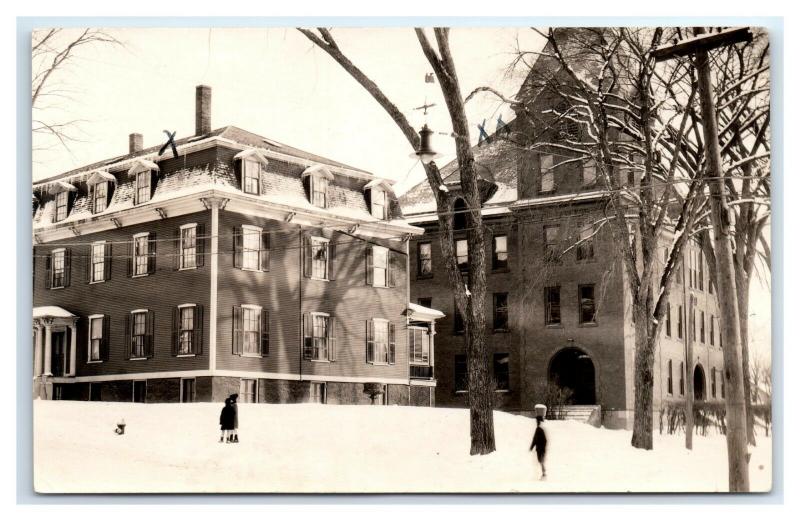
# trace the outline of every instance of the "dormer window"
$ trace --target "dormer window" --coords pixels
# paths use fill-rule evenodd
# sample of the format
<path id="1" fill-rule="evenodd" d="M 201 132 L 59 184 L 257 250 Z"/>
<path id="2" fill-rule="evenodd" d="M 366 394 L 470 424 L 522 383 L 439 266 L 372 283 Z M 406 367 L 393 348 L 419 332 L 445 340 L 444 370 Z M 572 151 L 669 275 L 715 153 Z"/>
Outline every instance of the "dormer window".
<path id="1" fill-rule="evenodd" d="M 380 189 L 375 188 L 371 190 L 371 207 L 370 212 L 373 217 L 383 220 L 387 218 L 387 214 L 386 209 L 387 209 L 386 192 Z"/>
<path id="2" fill-rule="evenodd" d="M 64 220 L 67 216 L 68 212 L 69 192 L 63 191 L 56 194 L 56 213 L 55 220 L 58 221 Z"/>
<path id="3" fill-rule="evenodd" d="M 107 207 L 108 185 L 107 181 L 96 184 L 94 189 L 93 206 L 93 211 L 96 213 L 104 211 Z"/>
<path id="4" fill-rule="evenodd" d="M 333 179 L 333 175 L 322 165 L 316 165 L 306 169 L 302 175 L 307 194 L 312 205 L 321 208 L 327 208 L 329 200 L 328 187 L 329 189 L 329 182 Z"/>
<path id="5" fill-rule="evenodd" d="M 89 205 L 91 212 L 95 214 L 105 211 L 108 207 L 113 193 L 113 189 L 116 183 L 116 178 L 108 172 L 100 171 L 95 171 L 86 182 L 89 188 Z"/>
<path id="6" fill-rule="evenodd" d="M 263 168 L 269 163 L 261 149 L 251 148 L 238 153 L 234 156 L 234 160 L 238 162 L 238 166 L 242 191 L 247 194 L 257 195 L 261 195 L 261 176 Z"/>
<path id="7" fill-rule="evenodd" d="M 390 183 L 384 179 L 375 179 L 364 185 L 365 199 L 368 211 L 372 217 L 382 220 L 390 219 L 390 209 L 391 197 L 393 190 Z"/>
<path id="8" fill-rule="evenodd" d="M 153 195 L 154 181 L 154 174 L 159 171 L 158 165 L 150 161 L 142 159 L 137 159 L 135 163 L 128 171 L 128 175 L 135 176 L 134 181 L 134 205 L 139 205 L 150 201 Z"/>

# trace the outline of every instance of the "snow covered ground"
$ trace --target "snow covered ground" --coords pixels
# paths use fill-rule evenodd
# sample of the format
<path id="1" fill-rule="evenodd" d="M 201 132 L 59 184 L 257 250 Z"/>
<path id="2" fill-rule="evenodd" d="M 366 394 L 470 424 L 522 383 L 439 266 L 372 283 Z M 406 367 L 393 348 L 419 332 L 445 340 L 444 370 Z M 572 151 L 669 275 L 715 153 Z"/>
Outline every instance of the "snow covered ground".
<path id="1" fill-rule="evenodd" d="M 494 413 L 498 451 L 486 456 L 470 457 L 468 410 L 407 407 L 239 404 L 241 444 L 218 444 L 219 404 L 139 404 L 100 402 L 34 401 L 34 479 L 37 492 L 625 492 L 708 492 L 728 490 L 725 439 L 719 435 L 695 438 L 694 452 L 684 450 L 682 436 L 655 436 L 653 452 L 630 448 L 630 432 L 595 428 L 576 422 L 545 422 L 548 439 L 548 479 L 540 482 L 535 459 L 528 450 L 535 423 L 532 419 L 498 412 Z M 771 438 L 759 438 L 750 461 L 751 490 L 768 491 L 771 486 Z M 128 424 L 123 437 L 112 432 L 121 417 Z"/>

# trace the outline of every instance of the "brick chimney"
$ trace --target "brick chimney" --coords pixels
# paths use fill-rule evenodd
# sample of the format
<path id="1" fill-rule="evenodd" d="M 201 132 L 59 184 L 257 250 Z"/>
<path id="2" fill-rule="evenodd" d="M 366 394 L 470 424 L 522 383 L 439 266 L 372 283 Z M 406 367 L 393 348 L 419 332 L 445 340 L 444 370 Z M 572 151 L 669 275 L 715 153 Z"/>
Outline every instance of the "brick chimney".
<path id="1" fill-rule="evenodd" d="M 196 88 L 196 108 L 195 112 L 196 120 L 196 128 L 195 135 L 204 135 L 211 132 L 211 87 L 206 85 L 198 85 Z"/>
<path id="2" fill-rule="evenodd" d="M 142 134 L 138 133 L 133 133 L 129 135 L 129 153 L 132 154 L 143 150 L 143 138 Z"/>

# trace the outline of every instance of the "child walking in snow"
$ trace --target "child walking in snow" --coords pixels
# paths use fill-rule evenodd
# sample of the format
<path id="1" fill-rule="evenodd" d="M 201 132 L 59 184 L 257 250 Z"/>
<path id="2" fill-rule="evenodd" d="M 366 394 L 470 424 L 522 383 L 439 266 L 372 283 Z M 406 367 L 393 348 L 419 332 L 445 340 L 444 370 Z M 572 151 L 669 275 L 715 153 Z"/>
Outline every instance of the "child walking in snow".
<path id="1" fill-rule="evenodd" d="M 231 442 L 230 436 L 232 436 L 236 411 L 233 406 L 230 398 L 225 400 L 225 405 L 222 410 L 220 416 L 220 421 L 221 436 L 219 441 L 221 444 L 224 440 L 227 444 Z"/>
<path id="2" fill-rule="evenodd" d="M 547 438 L 544 430 L 542 429 L 541 425 L 544 420 L 543 415 L 536 416 L 537 425 L 529 451 L 536 450 L 537 459 L 542 471 L 541 479 L 544 480 L 546 477 L 545 458 L 546 452 Z"/>
<path id="3" fill-rule="evenodd" d="M 229 398 L 234 411 L 233 429 L 232 434 L 229 434 L 229 441 L 235 443 L 239 443 L 238 436 L 238 407 L 237 403 L 238 399 L 238 394 L 232 394 Z"/>

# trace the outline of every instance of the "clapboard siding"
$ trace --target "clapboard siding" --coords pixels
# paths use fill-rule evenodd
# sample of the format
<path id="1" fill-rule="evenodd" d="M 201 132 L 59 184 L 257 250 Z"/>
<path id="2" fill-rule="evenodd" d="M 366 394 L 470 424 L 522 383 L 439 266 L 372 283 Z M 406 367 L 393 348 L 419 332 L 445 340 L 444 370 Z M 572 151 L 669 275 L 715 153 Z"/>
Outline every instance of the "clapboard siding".
<path id="1" fill-rule="evenodd" d="M 34 291 L 33 298 L 34 306 L 54 305 L 62 307 L 78 316 L 76 376 L 84 376 L 146 372 L 208 369 L 208 353 L 210 271 L 208 258 L 202 267 L 193 270 L 175 271 L 173 261 L 176 248 L 172 239 L 175 232 L 182 224 L 193 223 L 204 224 L 206 231 L 210 230 L 209 212 L 201 212 L 178 217 L 165 219 L 36 246 Z M 46 289 L 46 261 L 44 256 L 62 244 L 87 243 L 101 240 L 112 241 L 111 280 L 89 285 L 87 278 L 88 246 L 68 246 L 72 251 L 71 285 L 62 289 Z M 179 358 L 173 357 L 171 348 L 173 307 L 186 303 L 196 303 L 204 306 L 203 353 L 194 357 Z M 125 318 L 133 309 L 149 309 L 154 311 L 154 355 L 152 359 L 137 361 L 125 360 Z M 130 241 L 133 235 L 142 232 L 154 232 L 158 240 L 155 273 L 146 276 L 133 278 L 127 276 L 127 245 L 117 241 Z M 109 360 L 100 363 L 87 363 L 88 321 L 86 317 L 93 314 L 105 314 L 110 316 Z"/>

